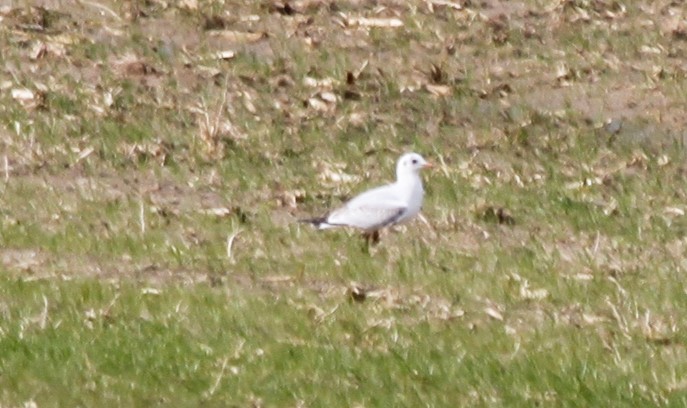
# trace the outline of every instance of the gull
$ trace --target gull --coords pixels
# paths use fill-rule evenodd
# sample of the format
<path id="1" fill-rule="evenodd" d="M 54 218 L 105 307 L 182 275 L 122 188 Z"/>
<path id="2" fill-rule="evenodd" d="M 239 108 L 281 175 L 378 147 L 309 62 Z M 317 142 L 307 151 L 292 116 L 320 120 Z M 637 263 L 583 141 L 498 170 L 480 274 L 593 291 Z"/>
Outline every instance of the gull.
<path id="1" fill-rule="evenodd" d="M 321 217 L 300 220 L 314 225 L 319 229 L 325 229 L 337 227 L 353 227 L 363 230 L 363 235 L 368 243 L 376 244 L 379 240 L 379 232 L 382 228 L 408 221 L 418 214 L 421 208 L 424 194 L 420 170 L 432 166 L 422 156 L 416 153 L 406 153 L 399 158 L 396 168 L 396 182 L 371 189 L 355 197 L 340 207 Z"/>

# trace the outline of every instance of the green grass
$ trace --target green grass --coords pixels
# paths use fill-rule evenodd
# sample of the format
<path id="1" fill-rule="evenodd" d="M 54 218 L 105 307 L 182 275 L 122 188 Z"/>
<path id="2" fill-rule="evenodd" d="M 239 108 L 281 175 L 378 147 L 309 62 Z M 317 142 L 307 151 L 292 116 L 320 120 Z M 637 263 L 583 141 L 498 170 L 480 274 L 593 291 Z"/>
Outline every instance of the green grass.
<path id="1" fill-rule="evenodd" d="M 614 325 L 608 322 L 596 327 L 574 327 L 558 323 L 546 315 L 534 330 L 515 335 L 504 333 L 503 323 L 493 320 L 471 326 L 462 321 L 443 321 L 429 317 L 423 307 L 411 306 L 392 311 L 375 303 L 360 304 L 343 299 L 323 298 L 312 291 L 293 288 L 274 290 L 237 288 L 214 289 L 202 284 L 191 289 L 169 284 L 157 294 L 145 294 L 144 285 L 77 280 L 59 281 L 4 279 L 2 283 L 3 336 L 1 340 L 3 400 L 12 405 L 33 398 L 40 406 L 87 405 L 147 405 L 244 404 L 259 397 L 266 405 L 292 405 L 301 401 L 309 405 L 430 405 L 528 405 L 539 403 L 569 406 L 594 405 L 611 401 L 621 404 L 684 403 L 684 395 L 667 393 L 663 383 L 685 367 L 670 357 L 683 354 L 677 349 L 669 353 L 664 345 L 646 343 L 642 336 L 631 336 L 625 345 L 609 351 L 603 343 L 604 329 L 612 338 Z"/>
<path id="2" fill-rule="evenodd" d="M 541 1 L 464 4 L 462 11 L 438 4 L 390 4 L 377 8 L 348 1 L 331 6 L 295 3 L 293 13 L 260 3 L 236 1 L 231 4 L 88 3 L 42 19 L 42 8 L 22 7 L 1 11 L 0 151 L 0 406 L 347 406 L 565 406 L 687 406 L 684 261 L 686 247 L 683 72 L 679 56 L 687 52 L 687 43 L 666 18 L 675 12 L 644 2 L 627 3 L 625 10 L 602 2 L 571 2 L 558 6 Z M 423 212 L 430 225 L 418 221 L 384 234 L 380 245 L 367 251 L 356 231 L 317 231 L 295 220 L 323 212 L 368 187 L 392 179 L 399 154 L 416 150 L 438 166 L 423 176 L 427 193 Z M 346 17 L 401 18 L 402 28 L 345 26 Z M 11 90 L 28 87 L 43 98 L 36 101 L 15 100 Z M 202 28 L 208 18 L 224 23 L 224 32 L 209 33 Z M 235 49 L 234 59 L 212 60 L 213 52 Z M 241 40 L 245 33 L 267 33 L 261 40 Z M 436 85 L 449 87 L 446 96 L 430 92 Z"/>

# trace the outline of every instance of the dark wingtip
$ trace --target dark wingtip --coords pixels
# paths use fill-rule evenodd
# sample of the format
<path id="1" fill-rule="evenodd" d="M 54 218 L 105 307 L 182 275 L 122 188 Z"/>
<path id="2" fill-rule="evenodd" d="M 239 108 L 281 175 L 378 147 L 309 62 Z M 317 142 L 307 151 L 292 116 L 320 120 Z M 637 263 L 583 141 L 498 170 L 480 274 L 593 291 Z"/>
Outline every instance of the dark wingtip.
<path id="1" fill-rule="evenodd" d="M 322 224 L 326 222 L 326 218 L 324 217 L 315 217 L 317 218 L 299 219 L 298 222 L 303 223 L 308 223 L 318 227 Z"/>

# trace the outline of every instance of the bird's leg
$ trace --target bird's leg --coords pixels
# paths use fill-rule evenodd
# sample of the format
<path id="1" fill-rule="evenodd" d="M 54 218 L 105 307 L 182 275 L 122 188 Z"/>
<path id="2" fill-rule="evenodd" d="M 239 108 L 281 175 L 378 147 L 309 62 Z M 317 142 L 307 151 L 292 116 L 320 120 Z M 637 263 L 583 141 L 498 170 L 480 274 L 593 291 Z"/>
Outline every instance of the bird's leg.
<path id="1" fill-rule="evenodd" d="M 380 239 L 379 230 L 375 230 L 373 231 L 365 232 L 364 231 L 363 236 L 368 246 L 373 246 L 379 243 Z"/>

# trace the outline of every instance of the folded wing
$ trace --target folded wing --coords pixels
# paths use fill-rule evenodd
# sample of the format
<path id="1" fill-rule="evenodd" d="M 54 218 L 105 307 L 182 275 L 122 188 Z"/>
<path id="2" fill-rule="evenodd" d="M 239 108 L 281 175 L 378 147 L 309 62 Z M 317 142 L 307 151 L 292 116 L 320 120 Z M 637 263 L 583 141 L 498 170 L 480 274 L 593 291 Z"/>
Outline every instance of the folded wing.
<path id="1" fill-rule="evenodd" d="M 399 220 L 403 215 L 407 209 L 406 205 L 396 202 L 377 202 L 375 203 L 367 203 L 360 205 L 347 205 L 336 210 L 329 214 L 326 218 L 326 226 L 322 225 L 319 227 L 324 228 L 336 226 L 349 226 L 367 230 L 376 230 L 392 224 Z"/>

